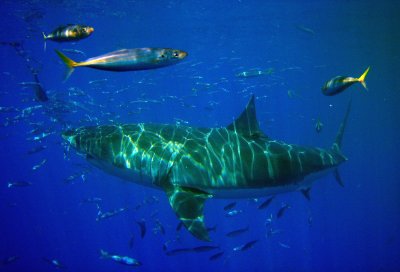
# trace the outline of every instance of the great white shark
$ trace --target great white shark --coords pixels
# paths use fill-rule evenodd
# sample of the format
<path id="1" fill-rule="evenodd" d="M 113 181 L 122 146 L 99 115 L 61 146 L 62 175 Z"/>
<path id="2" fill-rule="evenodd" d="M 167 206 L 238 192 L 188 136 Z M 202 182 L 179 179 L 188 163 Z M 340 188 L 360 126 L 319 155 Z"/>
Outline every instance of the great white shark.
<path id="1" fill-rule="evenodd" d="M 337 167 L 348 159 L 341 153 L 341 142 L 350 110 L 350 103 L 333 144 L 329 149 L 296 145 L 272 139 L 261 131 L 256 116 L 255 100 L 253 95 L 245 109 L 238 118 L 226 127 L 212 128 L 202 128 L 178 125 L 143 123 L 133 124 L 89 126 L 65 131 L 61 136 L 80 153 L 83 153 L 90 162 L 111 174 L 136 183 L 165 191 L 171 206 L 190 233 L 200 240 L 210 241 L 204 222 L 203 210 L 205 201 L 210 198 L 252 198 L 300 190 L 309 199 L 309 190 L 315 180 L 327 172 L 334 172 L 337 181 L 343 186 Z"/>

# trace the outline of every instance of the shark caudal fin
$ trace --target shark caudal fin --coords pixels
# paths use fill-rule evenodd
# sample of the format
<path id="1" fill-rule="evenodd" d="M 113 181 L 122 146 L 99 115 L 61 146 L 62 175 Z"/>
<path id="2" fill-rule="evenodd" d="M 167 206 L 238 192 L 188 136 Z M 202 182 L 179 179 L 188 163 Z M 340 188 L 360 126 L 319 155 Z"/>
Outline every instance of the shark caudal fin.
<path id="1" fill-rule="evenodd" d="M 340 156 L 344 159 L 342 160 L 347 160 L 342 153 L 341 149 L 343 136 L 347 123 L 349 115 L 351 110 L 352 101 L 351 98 L 348 104 L 346 112 L 342 122 L 339 128 L 334 142 L 331 149 L 339 156 Z M 334 172 L 334 175 L 336 180 L 339 184 L 340 186 L 344 187 L 344 184 L 342 180 L 339 172 L 337 168 L 336 168 Z"/>
<path id="2" fill-rule="evenodd" d="M 76 62 L 69 58 L 59 51 L 57 50 L 54 51 L 57 53 L 57 54 L 65 64 L 67 67 L 67 69 L 66 74 L 64 80 L 65 81 L 70 77 L 73 72 L 75 67 L 77 66 L 77 62 Z"/>
<path id="3" fill-rule="evenodd" d="M 365 80 L 366 77 L 369 72 L 370 68 L 369 66 L 364 72 L 358 79 L 358 80 L 366 90 L 368 90 Z"/>
<path id="4" fill-rule="evenodd" d="M 172 165 L 168 171 L 167 175 L 156 180 L 156 184 L 162 188 L 166 193 L 170 204 L 178 217 L 190 233 L 197 238 L 204 241 L 210 241 L 209 235 L 206 227 L 204 223 L 204 217 L 203 213 L 205 200 L 212 197 L 211 195 L 198 189 L 176 185 L 171 182 Z"/>

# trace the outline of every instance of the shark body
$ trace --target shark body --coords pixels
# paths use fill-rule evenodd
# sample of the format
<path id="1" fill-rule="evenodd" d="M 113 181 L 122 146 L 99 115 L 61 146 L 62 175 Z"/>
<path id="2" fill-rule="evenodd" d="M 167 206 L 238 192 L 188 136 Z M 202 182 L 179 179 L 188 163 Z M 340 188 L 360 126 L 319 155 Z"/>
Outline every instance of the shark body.
<path id="1" fill-rule="evenodd" d="M 164 190 L 174 211 L 190 232 L 199 239 L 208 241 L 209 237 L 204 223 L 203 209 L 205 200 L 212 197 L 221 198 L 248 198 L 264 196 L 293 191 L 302 191 L 308 199 L 308 192 L 314 180 L 328 172 L 334 171 L 337 180 L 341 183 L 337 167 L 346 160 L 339 149 L 350 108 L 350 104 L 332 148 L 326 149 L 289 144 L 271 139 L 259 129 L 253 96 L 240 116 L 227 127 L 217 128 L 206 128 L 161 124 L 133 124 L 84 127 L 64 132 L 63 136 L 78 152 L 83 153 L 90 162 L 109 173 L 142 185 Z"/>

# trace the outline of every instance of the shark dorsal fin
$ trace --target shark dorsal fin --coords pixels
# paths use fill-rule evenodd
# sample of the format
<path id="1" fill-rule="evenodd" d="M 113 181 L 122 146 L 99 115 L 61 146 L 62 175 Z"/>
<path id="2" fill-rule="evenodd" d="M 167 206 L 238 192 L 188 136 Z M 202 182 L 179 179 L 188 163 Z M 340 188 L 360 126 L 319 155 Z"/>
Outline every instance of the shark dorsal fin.
<path id="1" fill-rule="evenodd" d="M 262 131 L 260 131 L 258 122 L 256 116 L 255 99 L 254 95 L 252 95 L 245 109 L 240 115 L 239 117 L 234 120 L 231 124 L 227 126 L 227 129 L 230 130 L 234 131 L 244 136 L 249 137 L 262 137 L 260 136 L 266 137 Z"/>

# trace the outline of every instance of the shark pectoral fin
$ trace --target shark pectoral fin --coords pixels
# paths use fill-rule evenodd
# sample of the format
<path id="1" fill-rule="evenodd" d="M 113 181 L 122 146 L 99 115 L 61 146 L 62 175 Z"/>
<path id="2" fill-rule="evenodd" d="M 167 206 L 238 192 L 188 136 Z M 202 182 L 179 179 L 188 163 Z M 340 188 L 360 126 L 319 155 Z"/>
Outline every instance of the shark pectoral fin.
<path id="1" fill-rule="evenodd" d="M 306 189 L 302 189 L 301 192 L 308 201 L 312 200 L 311 199 L 310 194 L 311 187 L 310 187 Z"/>
<path id="2" fill-rule="evenodd" d="M 155 183 L 163 189 L 166 193 L 170 204 L 178 217 L 192 235 L 201 240 L 210 241 L 207 229 L 204 223 L 204 217 L 203 212 L 205 200 L 212 197 L 212 195 L 197 189 L 176 185 L 171 182 L 172 167 L 170 167 L 166 176 L 157 179 Z"/>
<path id="3" fill-rule="evenodd" d="M 344 187 L 344 184 L 342 180 L 338 169 L 336 168 L 334 171 L 334 176 L 336 180 L 341 187 Z"/>
<path id="4" fill-rule="evenodd" d="M 182 222 L 192 235 L 201 240 L 210 241 L 207 229 L 204 223 L 204 217 L 203 213 L 205 200 L 211 197 L 210 195 L 204 192 L 198 190 L 194 190 L 190 188 L 175 186 L 173 192 L 169 193 L 167 192 L 170 204 L 177 215 Z"/>

